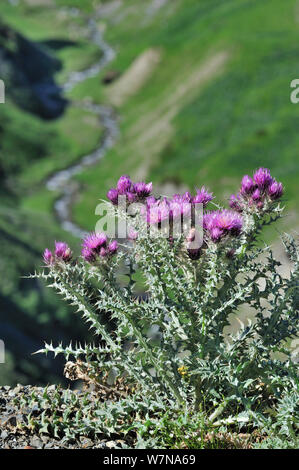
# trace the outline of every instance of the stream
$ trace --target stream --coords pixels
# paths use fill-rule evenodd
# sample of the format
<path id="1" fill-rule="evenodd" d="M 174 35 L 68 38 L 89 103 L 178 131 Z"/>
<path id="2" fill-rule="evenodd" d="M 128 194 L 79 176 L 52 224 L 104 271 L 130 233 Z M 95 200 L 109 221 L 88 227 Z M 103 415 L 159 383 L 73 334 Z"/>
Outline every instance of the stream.
<path id="1" fill-rule="evenodd" d="M 100 161 L 114 144 L 118 135 L 118 127 L 115 114 L 112 108 L 100 105 L 90 101 L 86 102 L 72 101 L 72 105 L 97 115 L 104 129 L 102 138 L 97 148 L 90 153 L 84 156 L 77 162 L 66 168 L 51 175 L 46 182 L 47 189 L 60 192 L 60 197 L 55 201 L 54 208 L 55 214 L 62 228 L 77 237 L 81 238 L 87 233 L 72 221 L 72 206 L 80 189 L 80 184 L 72 179 L 74 176 L 80 174 L 84 169 L 93 165 Z M 95 19 L 91 18 L 87 18 L 87 26 L 90 40 L 99 47 L 102 52 L 102 56 L 99 61 L 82 71 L 78 72 L 72 72 L 63 86 L 63 91 L 66 93 L 70 91 L 78 84 L 86 80 L 99 74 L 102 69 L 114 59 L 116 54 L 114 50 L 103 38 Z M 72 8 L 64 11 L 67 11 L 72 17 L 82 15 L 79 9 Z"/>

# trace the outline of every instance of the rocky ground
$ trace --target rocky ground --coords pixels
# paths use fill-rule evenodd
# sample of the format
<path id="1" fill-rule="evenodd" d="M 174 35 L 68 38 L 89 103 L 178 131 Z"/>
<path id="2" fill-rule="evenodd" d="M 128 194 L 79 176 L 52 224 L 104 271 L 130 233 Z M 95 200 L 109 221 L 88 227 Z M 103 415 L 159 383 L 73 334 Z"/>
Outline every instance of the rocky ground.
<path id="1" fill-rule="evenodd" d="M 34 433 L 22 428 L 22 424 L 27 424 L 27 417 L 29 413 L 40 413 L 37 406 L 21 408 L 17 403 L 21 396 L 29 397 L 33 393 L 38 397 L 42 398 L 44 392 L 44 388 L 40 387 L 18 385 L 14 388 L 7 386 L 0 387 L 0 449 L 57 449 L 61 448 L 76 449 L 86 449 L 90 448 L 103 449 L 110 449 L 121 448 L 124 441 L 121 439 L 110 440 L 99 437 L 92 439 L 88 437 L 82 436 L 75 439 L 54 438 L 46 434 L 40 434 Z M 54 385 L 48 387 L 48 393 L 53 393 L 60 390 Z M 78 396 L 83 395 L 83 391 L 75 391 Z"/>

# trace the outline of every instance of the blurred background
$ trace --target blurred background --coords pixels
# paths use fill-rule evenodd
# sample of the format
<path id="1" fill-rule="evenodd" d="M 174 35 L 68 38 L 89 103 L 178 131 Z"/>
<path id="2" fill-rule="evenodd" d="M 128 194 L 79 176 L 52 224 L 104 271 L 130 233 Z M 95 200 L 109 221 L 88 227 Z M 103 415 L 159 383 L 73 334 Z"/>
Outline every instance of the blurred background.
<path id="1" fill-rule="evenodd" d="M 95 214 L 95 206 L 122 173 L 129 174 L 132 178 L 153 181 L 156 191 L 165 194 L 205 185 L 224 203 L 238 188 L 241 177 L 259 166 L 269 167 L 273 175 L 286 185 L 287 217 L 281 221 L 279 230 L 298 229 L 299 123 L 299 106 L 290 102 L 291 81 L 299 77 L 299 0 L 0 0 L 0 77 L 6 84 L 6 102 L 0 106 L 0 337 L 6 344 L 6 363 L 0 365 L 0 385 L 63 383 L 61 361 L 30 354 L 43 346 L 43 340 L 64 341 L 89 339 L 85 328 L 76 314 L 39 281 L 23 278 L 42 265 L 42 251 L 56 240 L 65 240 L 80 249 L 79 230 L 93 230 L 98 218 Z M 267 232 L 267 237 L 278 251 L 278 230 Z"/>

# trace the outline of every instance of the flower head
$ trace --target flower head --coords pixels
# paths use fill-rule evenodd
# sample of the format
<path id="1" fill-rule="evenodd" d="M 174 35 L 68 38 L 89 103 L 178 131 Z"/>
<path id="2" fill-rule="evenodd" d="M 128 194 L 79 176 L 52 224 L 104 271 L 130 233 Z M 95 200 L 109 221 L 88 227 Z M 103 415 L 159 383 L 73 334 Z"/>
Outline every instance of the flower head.
<path id="1" fill-rule="evenodd" d="M 43 256 L 43 258 L 46 264 L 49 265 L 53 264 L 54 260 L 54 258 L 52 253 L 47 247 L 44 251 Z"/>
<path id="2" fill-rule="evenodd" d="M 275 200 L 280 198 L 283 194 L 283 187 L 282 183 L 278 183 L 278 182 L 274 180 L 271 184 L 268 189 L 268 194 L 271 200 Z"/>
<path id="3" fill-rule="evenodd" d="M 125 175 L 124 175 L 120 177 L 117 184 L 117 189 L 119 193 L 123 195 L 130 191 L 132 187 L 132 182 L 129 176 Z"/>
<path id="4" fill-rule="evenodd" d="M 256 202 L 261 200 L 261 192 L 258 188 L 253 192 L 252 196 L 252 200 Z"/>
<path id="5" fill-rule="evenodd" d="M 132 203 L 136 202 L 138 198 L 136 193 L 132 192 L 129 192 L 129 190 L 126 194 L 128 202 L 131 203 Z"/>
<path id="6" fill-rule="evenodd" d="M 255 172 L 253 177 L 255 182 L 258 186 L 259 188 L 263 190 L 267 188 L 273 181 L 273 178 L 271 177 L 270 170 L 266 168 L 261 167 Z"/>
<path id="7" fill-rule="evenodd" d="M 118 242 L 115 240 L 113 240 L 108 246 L 108 250 L 109 254 L 115 254 L 117 252 L 118 248 Z"/>
<path id="8" fill-rule="evenodd" d="M 197 189 L 197 194 L 192 199 L 192 201 L 194 204 L 201 203 L 205 206 L 206 205 L 214 198 L 213 194 L 208 192 L 204 186 L 200 189 Z"/>
<path id="9" fill-rule="evenodd" d="M 170 216 L 174 218 L 174 219 L 181 216 L 182 215 L 187 215 L 191 213 L 191 197 L 190 193 L 186 192 L 184 195 L 176 194 L 169 200 L 168 199 L 169 211 Z"/>
<path id="10" fill-rule="evenodd" d="M 245 195 L 247 194 L 251 194 L 254 189 L 255 184 L 253 180 L 249 175 L 245 175 L 242 180 L 241 187 L 241 193 Z"/>
<path id="11" fill-rule="evenodd" d="M 55 240 L 55 257 L 62 260 L 66 262 L 71 260 L 72 256 L 72 254 L 71 250 L 67 244 L 68 243 L 62 242 L 56 242 Z"/>
<path id="12" fill-rule="evenodd" d="M 161 200 L 157 200 L 156 202 L 151 201 L 151 203 L 147 205 L 147 211 L 146 215 L 147 221 L 150 224 L 156 224 L 160 223 L 164 220 L 168 219 L 170 216 L 170 209 L 168 200 L 165 198 Z"/>
<path id="13" fill-rule="evenodd" d="M 211 239 L 215 242 L 219 241 L 228 234 L 235 236 L 239 235 L 242 229 L 243 221 L 241 215 L 234 211 L 225 209 L 226 210 L 220 210 L 209 212 L 204 215 L 203 224 L 204 228 L 209 232 Z"/>
<path id="14" fill-rule="evenodd" d="M 118 248 L 117 240 L 112 241 L 107 247 L 107 237 L 105 233 L 91 233 L 83 239 L 82 249 L 82 253 L 81 251 L 82 256 L 87 262 L 92 263 L 96 261 L 98 257 L 104 258 L 110 255 L 115 254 Z"/>
<path id="15" fill-rule="evenodd" d="M 133 189 L 136 194 L 139 198 L 143 198 L 148 197 L 151 193 L 153 185 L 152 182 L 148 183 L 142 182 L 138 182 L 133 185 Z"/>
<path id="16" fill-rule="evenodd" d="M 82 254 L 82 256 L 87 262 L 92 263 L 96 261 L 96 253 L 91 249 L 87 246 L 83 246 L 81 254 Z"/>
<path id="17" fill-rule="evenodd" d="M 84 238 L 83 243 L 83 249 L 85 248 L 93 252 L 94 253 L 99 253 L 99 252 L 102 247 L 106 247 L 107 241 L 107 236 L 103 233 L 91 233 Z"/>
<path id="18" fill-rule="evenodd" d="M 107 193 L 107 198 L 115 205 L 119 204 L 118 203 L 118 199 L 119 193 L 117 189 L 113 188 L 111 188 Z"/>

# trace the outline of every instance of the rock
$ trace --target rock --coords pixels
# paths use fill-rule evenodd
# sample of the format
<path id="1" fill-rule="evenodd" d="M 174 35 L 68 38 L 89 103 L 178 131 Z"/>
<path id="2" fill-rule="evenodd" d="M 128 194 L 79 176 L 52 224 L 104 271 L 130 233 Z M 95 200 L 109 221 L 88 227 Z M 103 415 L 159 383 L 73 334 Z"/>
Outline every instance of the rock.
<path id="1" fill-rule="evenodd" d="M 84 437 L 80 437 L 80 442 L 83 448 L 89 448 L 93 446 L 94 444 L 92 440 L 88 438 Z"/>
<path id="2" fill-rule="evenodd" d="M 1 439 L 6 439 L 8 435 L 8 432 L 4 430 L 1 432 Z"/>
<path id="3" fill-rule="evenodd" d="M 117 445 L 115 441 L 109 441 L 104 444 L 106 444 L 106 448 L 107 447 L 110 449 L 117 448 Z"/>
<path id="4" fill-rule="evenodd" d="M 54 444 L 53 442 L 47 442 L 49 443 L 45 444 L 44 448 L 47 449 L 53 448 Z"/>
<path id="5" fill-rule="evenodd" d="M 5 419 L 5 417 L 1 424 L 5 426 L 7 426 L 7 425 L 12 427 L 16 427 L 17 423 L 17 421 L 16 416 L 10 416 Z"/>
<path id="6" fill-rule="evenodd" d="M 30 445 L 34 447 L 34 448 L 38 448 L 39 449 L 43 448 L 43 442 L 38 437 L 34 436 L 30 441 Z"/>
<path id="7" fill-rule="evenodd" d="M 0 407 L 5 407 L 6 405 L 6 400 L 4 398 L 0 398 Z"/>

